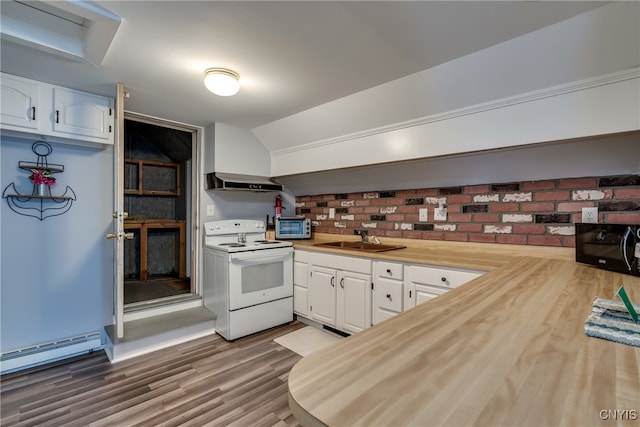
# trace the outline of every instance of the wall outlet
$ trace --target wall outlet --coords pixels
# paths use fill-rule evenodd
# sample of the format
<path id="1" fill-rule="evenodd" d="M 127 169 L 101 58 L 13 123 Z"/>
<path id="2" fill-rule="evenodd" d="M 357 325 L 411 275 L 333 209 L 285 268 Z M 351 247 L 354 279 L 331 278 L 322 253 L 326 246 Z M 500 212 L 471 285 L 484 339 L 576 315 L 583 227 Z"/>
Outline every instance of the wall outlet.
<path id="1" fill-rule="evenodd" d="M 207 205 L 206 208 L 206 215 L 209 217 L 213 217 L 214 215 L 214 205 Z"/>
<path id="2" fill-rule="evenodd" d="M 424 222 L 428 221 L 428 209 L 426 208 L 420 208 L 419 211 L 419 221 Z"/>
<path id="3" fill-rule="evenodd" d="M 598 208 L 596 207 L 584 207 L 586 208 L 582 208 L 582 222 L 585 223 L 597 223 L 598 221 Z"/>
<path id="4" fill-rule="evenodd" d="M 435 208 L 434 211 L 434 220 L 439 221 L 446 221 L 447 217 L 447 208 L 442 207 L 444 208 Z"/>
<path id="5" fill-rule="evenodd" d="M 335 208 L 329 208 L 329 213 L 328 215 L 330 219 L 334 219 L 335 217 Z"/>

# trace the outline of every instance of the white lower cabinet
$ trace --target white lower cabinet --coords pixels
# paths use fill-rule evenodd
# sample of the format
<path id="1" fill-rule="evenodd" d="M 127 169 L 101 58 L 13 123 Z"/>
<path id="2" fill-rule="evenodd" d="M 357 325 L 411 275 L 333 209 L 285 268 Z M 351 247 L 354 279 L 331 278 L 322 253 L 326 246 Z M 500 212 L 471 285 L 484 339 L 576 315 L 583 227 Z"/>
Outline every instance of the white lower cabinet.
<path id="1" fill-rule="evenodd" d="M 419 264 L 409 264 L 338 255 L 321 252 L 295 250 L 294 255 L 294 311 L 298 314 L 320 323 L 348 333 L 356 333 L 442 294 L 482 275 L 484 271 Z"/>
<path id="2" fill-rule="evenodd" d="M 336 320 L 337 328 L 346 332 L 351 333 L 359 332 L 367 328 L 372 325 L 371 314 L 371 274 L 358 273 L 347 271 L 340 271 L 337 276 L 338 280 L 336 307 Z"/>
<path id="3" fill-rule="evenodd" d="M 404 309 L 406 310 L 440 295 L 448 291 L 474 279 L 484 274 L 484 271 L 460 269 L 456 268 L 448 268 L 436 266 L 414 265 L 405 265 L 405 280 L 404 284 L 405 300 Z"/>
<path id="4" fill-rule="evenodd" d="M 294 313 L 307 317 L 308 317 L 308 281 L 309 277 L 308 258 L 308 252 L 299 250 L 294 250 L 294 271 L 293 275 L 294 293 Z"/>
<path id="5" fill-rule="evenodd" d="M 371 325 L 371 260 L 362 258 L 342 256 L 324 253 L 310 252 L 308 257 L 309 265 L 308 298 L 308 318 L 348 333 L 355 333 L 363 330 Z"/>
<path id="6" fill-rule="evenodd" d="M 383 321 L 403 311 L 403 281 L 404 265 L 400 263 L 396 263 L 381 261 L 373 261 L 373 298 L 372 321 L 374 325 Z"/>
<path id="7" fill-rule="evenodd" d="M 336 296 L 337 294 L 335 285 L 337 272 L 333 269 L 319 266 L 311 265 L 310 269 L 309 286 L 308 303 L 309 307 L 308 311 L 310 318 L 326 325 L 336 327 Z"/>

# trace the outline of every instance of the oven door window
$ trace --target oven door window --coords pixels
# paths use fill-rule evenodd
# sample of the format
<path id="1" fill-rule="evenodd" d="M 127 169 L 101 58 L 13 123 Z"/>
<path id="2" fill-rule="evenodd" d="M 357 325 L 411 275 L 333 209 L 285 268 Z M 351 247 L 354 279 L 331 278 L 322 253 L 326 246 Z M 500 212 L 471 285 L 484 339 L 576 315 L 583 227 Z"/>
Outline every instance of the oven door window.
<path id="1" fill-rule="evenodd" d="M 283 262 L 273 262 L 271 263 L 248 265 L 242 267 L 241 278 L 241 294 L 247 294 L 262 291 L 280 286 L 284 286 L 284 273 Z"/>
<path id="2" fill-rule="evenodd" d="M 232 256 L 229 269 L 229 310 L 234 310 L 283 298 L 292 297 L 293 293 L 293 258 L 291 249 L 283 251 L 275 249 L 263 251 L 244 253 Z"/>

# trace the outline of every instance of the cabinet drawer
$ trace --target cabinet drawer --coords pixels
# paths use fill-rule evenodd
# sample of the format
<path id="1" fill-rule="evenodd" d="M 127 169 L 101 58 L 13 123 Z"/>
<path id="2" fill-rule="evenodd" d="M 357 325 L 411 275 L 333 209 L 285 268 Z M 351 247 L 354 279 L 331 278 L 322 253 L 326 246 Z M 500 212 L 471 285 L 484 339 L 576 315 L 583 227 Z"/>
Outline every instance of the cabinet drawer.
<path id="1" fill-rule="evenodd" d="M 397 312 L 401 312 L 403 308 L 402 302 L 403 286 L 402 282 L 394 281 L 395 280 L 379 279 L 376 284 L 377 288 L 375 289 L 376 301 L 377 307 Z"/>
<path id="2" fill-rule="evenodd" d="M 411 282 L 417 284 L 422 284 L 452 289 L 461 285 L 482 275 L 482 272 L 450 269 L 422 266 L 411 266 L 409 273 Z"/>
<path id="3" fill-rule="evenodd" d="M 371 266 L 372 262 L 370 259 L 338 255 L 316 252 L 309 252 L 308 259 L 309 264 L 316 266 L 321 266 L 345 271 L 349 271 L 371 275 Z"/>
<path id="4" fill-rule="evenodd" d="M 398 280 L 403 280 L 403 264 L 387 262 L 377 261 L 374 264 L 374 275 L 377 277 L 393 279 Z"/>
<path id="5" fill-rule="evenodd" d="M 294 250 L 294 254 L 293 254 L 295 262 L 296 261 L 307 263 L 308 261 L 308 251 Z"/>

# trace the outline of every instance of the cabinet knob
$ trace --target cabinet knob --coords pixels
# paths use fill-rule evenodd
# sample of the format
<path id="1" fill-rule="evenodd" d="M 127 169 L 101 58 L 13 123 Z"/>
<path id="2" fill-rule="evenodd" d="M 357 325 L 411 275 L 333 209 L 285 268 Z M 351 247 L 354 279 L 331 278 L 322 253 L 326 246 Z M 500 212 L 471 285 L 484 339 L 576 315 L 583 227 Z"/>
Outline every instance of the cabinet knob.
<path id="1" fill-rule="evenodd" d="M 340 287 L 344 289 L 344 278 L 341 278 L 340 283 Z"/>
<path id="2" fill-rule="evenodd" d="M 388 293 L 387 292 L 386 297 L 390 300 L 392 300 L 392 298 L 390 294 Z"/>
<path id="3" fill-rule="evenodd" d="M 335 287 L 335 277 L 331 277 L 330 283 L 332 287 Z"/>
<path id="4" fill-rule="evenodd" d="M 387 269 L 386 272 L 390 275 L 392 275 L 392 273 L 391 269 Z"/>
<path id="5" fill-rule="evenodd" d="M 446 277 L 442 277 L 441 280 L 442 282 L 446 282 L 447 281 Z"/>

